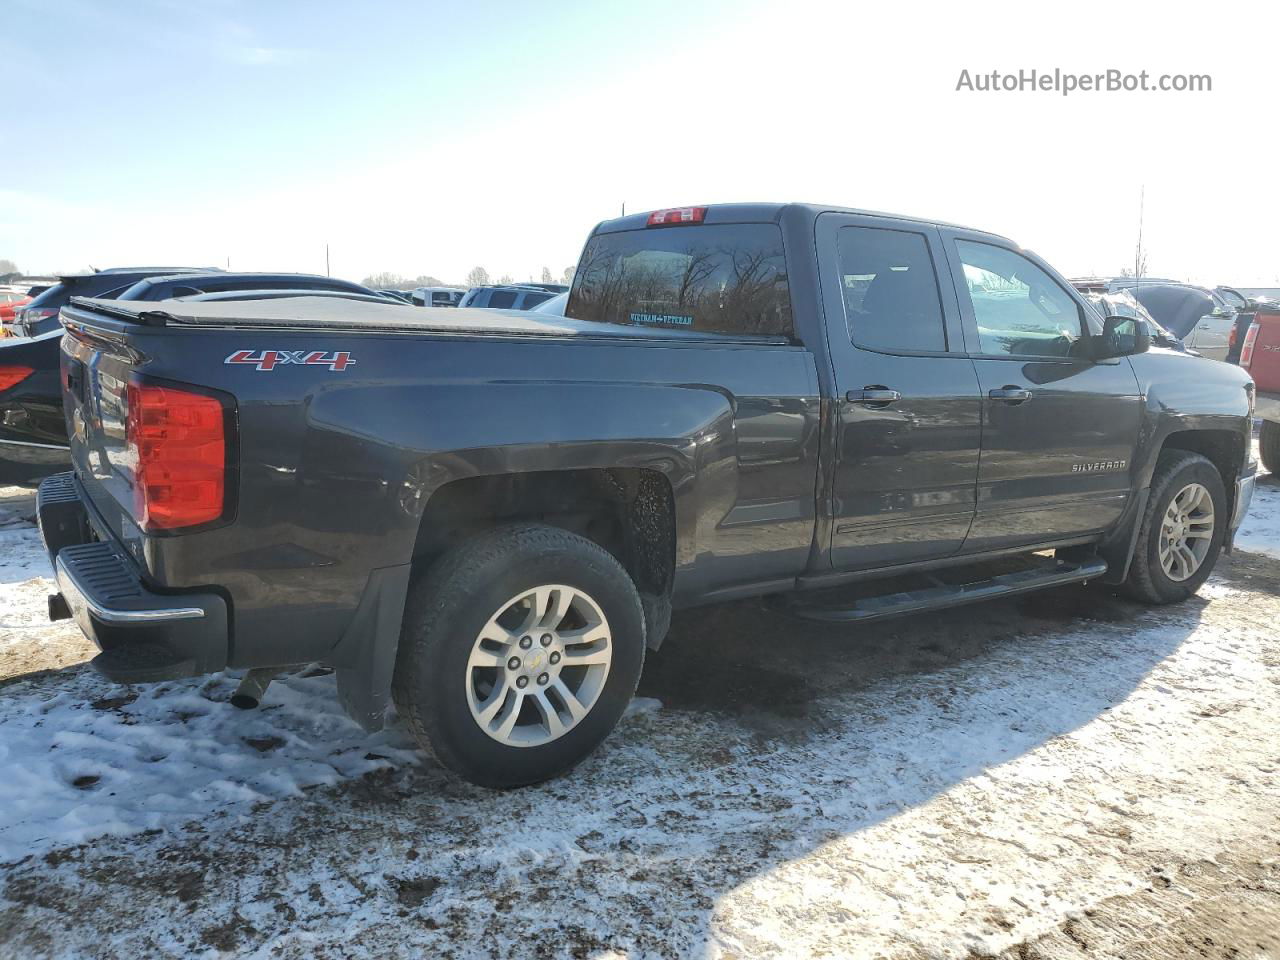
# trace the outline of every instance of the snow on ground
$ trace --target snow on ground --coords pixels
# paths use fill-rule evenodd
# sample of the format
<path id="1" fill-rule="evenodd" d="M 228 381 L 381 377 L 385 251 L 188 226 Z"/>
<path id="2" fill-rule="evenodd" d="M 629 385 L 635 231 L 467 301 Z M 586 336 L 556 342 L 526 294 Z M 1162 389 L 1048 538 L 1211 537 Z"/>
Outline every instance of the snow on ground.
<path id="1" fill-rule="evenodd" d="M 0 711 L 0 863 L 60 845 L 77 844 L 106 835 L 122 835 L 180 825 L 216 809 L 302 794 L 304 790 L 417 759 L 411 741 L 399 730 L 368 736 L 341 712 L 331 675 L 294 674 L 271 686 L 262 710 L 245 712 L 227 704 L 237 681 L 224 676 L 124 690 L 82 669 L 52 689 L 42 686 L 10 690 Z"/>
<path id="2" fill-rule="evenodd" d="M 601 751 L 565 779 L 505 794 L 467 786 L 411 751 L 400 729 L 365 736 L 338 712 L 331 677 L 301 671 L 272 687 L 264 710 L 242 714 L 224 702 L 234 682 L 220 677 L 125 692 L 79 667 L 14 681 L 0 689 L 0 955 L 17 957 L 254 956 L 806 956 L 964 957 L 1008 950 L 1019 956 L 1074 956 L 1099 911 L 1118 917 L 1090 955 L 1180 956 L 1180 924 L 1210 901 L 1206 877 L 1230 887 L 1233 928 L 1213 921 L 1214 948 L 1242 958 L 1280 954 L 1280 875 L 1275 837 L 1280 797 L 1280 725 L 1273 706 L 1280 683 L 1280 563 L 1239 551 L 1192 603 L 1153 611 L 1080 587 L 852 630 L 794 621 L 752 602 L 685 613 L 664 648 L 648 660 L 639 704 Z M 0 623 L 36 623 L 35 594 L 0 585 Z M 4 559 L 23 576 L 41 569 L 34 542 L 19 537 Z M 1255 500 L 1257 530 L 1280 520 L 1280 503 Z M 31 643 L 30 631 L 0 632 L 0 645 Z"/>
<path id="3" fill-rule="evenodd" d="M 418 758 L 408 735 L 396 729 L 369 737 L 342 712 L 330 671 L 299 671 L 278 680 L 270 687 L 261 710 L 244 712 L 227 705 L 239 677 L 224 675 L 129 689 L 110 684 L 88 669 L 76 668 L 41 684 L 11 684 L 0 703 L 0 863 L 52 847 L 178 825 L 214 809 L 300 794 L 304 790 Z M 10 488 L 0 491 L 0 666 L 21 654 L 56 661 L 69 638 L 82 659 L 96 653 L 71 623 L 49 624 L 44 599 L 56 589 L 37 529 L 23 518 L 31 505 L 29 493 Z"/>

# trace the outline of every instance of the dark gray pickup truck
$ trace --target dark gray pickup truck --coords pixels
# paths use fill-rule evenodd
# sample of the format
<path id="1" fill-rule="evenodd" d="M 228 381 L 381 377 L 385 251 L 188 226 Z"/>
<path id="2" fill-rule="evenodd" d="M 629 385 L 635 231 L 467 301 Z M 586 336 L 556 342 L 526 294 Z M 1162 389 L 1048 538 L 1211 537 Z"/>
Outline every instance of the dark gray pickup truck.
<path id="1" fill-rule="evenodd" d="M 119 682 L 146 682 L 241 667 L 258 679 L 276 667 L 317 661 L 334 666 L 345 706 L 366 727 L 380 725 L 390 704 L 443 763 L 475 782 L 502 787 L 535 782 L 571 768 L 610 732 L 634 692 L 646 650 L 662 642 L 673 608 L 773 593 L 798 615 L 852 623 L 1066 583 L 1102 580 L 1152 604 L 1183 601 L 1203 583 L 1249 506 L 1255 469 L 1250 449 L 1253 383 L 1239 368 L 1152 346 L 1128 318 L 1099 319 L 1069 284 L 1040 259 L 999 236 L 941 224 L 820 206 L 751 204 L 685 208 L 603 222 L 589 235 L 563 317 L 502 311 L 438 310 L 304 298 L 242 303 L 132 303 L 80 300 L 64 309 L 63 382 L 74 469 L 42 484 L 38 514 L 61 592 L 49 601 L 52 617 L 72 616 L 102 649 L 94 665 Z"/>

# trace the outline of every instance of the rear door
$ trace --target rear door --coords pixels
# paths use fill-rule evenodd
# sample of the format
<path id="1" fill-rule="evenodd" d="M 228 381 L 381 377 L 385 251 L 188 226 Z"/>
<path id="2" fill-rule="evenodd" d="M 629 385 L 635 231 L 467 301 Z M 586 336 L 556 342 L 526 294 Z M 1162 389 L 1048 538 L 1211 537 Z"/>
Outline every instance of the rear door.
<path id="1" fill-rule="evenodd" d="M 937 229 L 917 222 L 825 212 L 817 219 L 816 234 L 829 345 L 837 387 L 838 431 L 833 503 L 832 564 L 840 569 L 932 560 L 959 552 L 974 518 L 981 432 L 981 401 L 974 363 L 966 356 L 960 319 Z"/>
<path id="2" fill-rule="evenodd" d="M 1141 401 L 1137 381 L 1127 357 L 1096 362 L 1085 357 L 1085 337 L 1098 326 L 1079 295 L 1043 262 L 988 235 L 945 229 L 942 234 L 981 391 L 984 422 L 976 517 L 964 552 L 1035 544 L 1100 532 L 1117 521 L 1128 500 L 1141 414 Z"/>

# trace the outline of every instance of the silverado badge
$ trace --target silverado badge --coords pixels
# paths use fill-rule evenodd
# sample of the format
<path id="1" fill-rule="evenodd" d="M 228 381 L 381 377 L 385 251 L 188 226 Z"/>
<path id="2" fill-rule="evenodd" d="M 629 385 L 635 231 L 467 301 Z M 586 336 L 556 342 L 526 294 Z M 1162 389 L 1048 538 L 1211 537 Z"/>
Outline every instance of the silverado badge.
<path id="1" fill-rule="evenodd" d="M 1085 473 L 1109 471 L 1118 471 L 1126 469 L 1127 465 L 1127 460 L 1108 460 L 1073 464 L 1071 468 L 1071 472 L 1076 473 Z"/>

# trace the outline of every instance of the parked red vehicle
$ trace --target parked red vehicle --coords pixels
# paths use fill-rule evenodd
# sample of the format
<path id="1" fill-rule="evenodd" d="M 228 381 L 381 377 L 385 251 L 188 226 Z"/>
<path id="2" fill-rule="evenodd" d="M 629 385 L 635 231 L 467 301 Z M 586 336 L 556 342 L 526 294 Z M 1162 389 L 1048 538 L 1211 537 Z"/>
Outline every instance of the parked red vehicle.
<path id="1" fill-rule="evenodd" d="M 1259 300 L 1253 322 L 1248 329 L 1241 351 L 1240 364 L 1252 376 L 1257 390 L 1256 413 L 1263 421 L 1260 438 L 1260 453 L 1264 466 L 1274 474 L 1280 475 L 1280 303 Z"/>
<path id="2" fill-rule="evenodd" d="M 0 337 L 12 335 L 10 328 L 15 319 L 15 312 L 17 308 L 30 302 L 32 298 L 25 293 L 20 291 L 0 289 Z"/>

